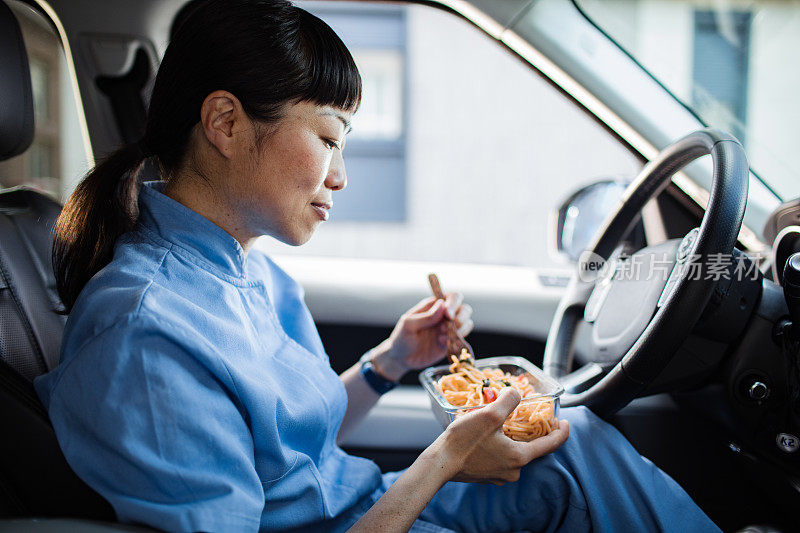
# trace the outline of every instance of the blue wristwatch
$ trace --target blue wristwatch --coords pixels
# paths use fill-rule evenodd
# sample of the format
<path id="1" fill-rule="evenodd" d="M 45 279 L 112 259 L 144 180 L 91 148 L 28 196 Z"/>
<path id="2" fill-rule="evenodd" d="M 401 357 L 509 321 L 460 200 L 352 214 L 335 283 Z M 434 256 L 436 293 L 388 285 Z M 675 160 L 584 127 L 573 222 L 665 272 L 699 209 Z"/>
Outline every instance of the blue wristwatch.
<path id="1" fill-rule="evenodd" d="M 396 387 L 398 383 L 388 380 L 377 373 L 371 360 L 371 355 L 368 351 L 360 360 L 361 363 L 360 372 L 364 379 L 377 394 L 382 395 Z"/>

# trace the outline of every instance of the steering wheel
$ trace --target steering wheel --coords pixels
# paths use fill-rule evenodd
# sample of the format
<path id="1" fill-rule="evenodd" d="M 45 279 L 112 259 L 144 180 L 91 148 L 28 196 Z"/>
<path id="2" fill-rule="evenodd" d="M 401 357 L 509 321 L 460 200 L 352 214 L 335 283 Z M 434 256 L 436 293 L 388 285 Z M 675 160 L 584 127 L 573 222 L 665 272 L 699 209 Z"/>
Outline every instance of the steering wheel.
<path id="1" fill-rule="evenodd" d="M 705 129 L 689 134 L 665 149 L 645 167 L 625 192 L 620 205 L 606 220 L 589 250 L 583 254 L 559 304 L 547 338 L 543 368 L 546 374 L 556 378 L 564 378 L 570 367 L 577 328 L 581 320 L 593 323 L 591 347 L 598 359 L 618 362 L 598 381 L 582 392 L 563 394 L 561 406 L 585 405 L 601 416 L 613 414 L 634 399 L 655 380 L 672 359 L 699 319 L 714 290 L 718 277 L 690 273 L 707 272 L 710 258 L 732 253 L 743 221 L 748 192 L 749 169 L 743 147 L 735 138 L 719 130 Z M 708 154 L 713 158 L 713 182 L 707 208 L 699 228 L 694 229 L 682 240 L 674 240 L 638 251 L 626 261 L 639 260 L 639 264 L 651 268 L 661 256 L 668 276 L 620 276 L 613 254 L 637 221 L 645 204 L 665 189 L 673 175 L 695 159 Z M 598 276 L 599 265 L 604 265 L 603 274 Z"/>

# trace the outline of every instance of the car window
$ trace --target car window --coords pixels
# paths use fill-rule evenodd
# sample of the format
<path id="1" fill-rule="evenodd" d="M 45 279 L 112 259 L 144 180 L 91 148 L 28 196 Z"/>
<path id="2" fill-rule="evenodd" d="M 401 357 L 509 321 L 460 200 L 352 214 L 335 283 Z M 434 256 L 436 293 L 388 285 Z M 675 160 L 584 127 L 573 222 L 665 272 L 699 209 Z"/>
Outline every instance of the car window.
<path id="1" fill-rule="evenodd" d="M 0 188 L 22 185 L 31 186 L 48 193 L 62 202 L 89 168 L 89 159 L 85 148 L 72 81 L 58 34 L 47 19 L 28 5 L 15 1 L 8 2 L 19 22 L 29 59 L 34 111 L 35 132 L 32 144 L 24 153 L 0 163 Z"/>
<path id="2" fill-rule="evenodd" d="M 348 180 L 347 190 L 335 194 L 331 216 L 307 245 L 295 248 L 264 238 L 259 244 L 271 253 L 343 257 L 553 267 L 563 264 L 548 249 L 548 223 L 557 205 L 580 187 L 599 180 L 630 181 L 642 164 L 615 138 L 517 58 L 467 22 L 451 14 L 426 6 L 388 6 L 324 2 L 303 5 L 335 28 L 352 51 L 364 79 L 364 99 L 344 151 Z"/>

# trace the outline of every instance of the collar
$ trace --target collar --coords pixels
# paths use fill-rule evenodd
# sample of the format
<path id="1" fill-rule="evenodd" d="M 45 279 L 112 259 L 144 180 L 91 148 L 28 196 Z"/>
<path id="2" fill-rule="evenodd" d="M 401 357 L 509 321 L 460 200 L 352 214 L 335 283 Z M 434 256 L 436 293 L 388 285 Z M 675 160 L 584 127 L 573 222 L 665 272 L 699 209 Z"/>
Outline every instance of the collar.
<path id="1" fill-rule="evenodd" d="M 226 275 L 241 279 L 246 278 L 246 254 L 238 241 L 224 230 L 200 214 L 163 194 L 164 182 L 160 181 L 143 182 L 139 195 L 139 223 L 144 227 L 156 233 L 159 237 L 189 253 L 201 262 Z"/>

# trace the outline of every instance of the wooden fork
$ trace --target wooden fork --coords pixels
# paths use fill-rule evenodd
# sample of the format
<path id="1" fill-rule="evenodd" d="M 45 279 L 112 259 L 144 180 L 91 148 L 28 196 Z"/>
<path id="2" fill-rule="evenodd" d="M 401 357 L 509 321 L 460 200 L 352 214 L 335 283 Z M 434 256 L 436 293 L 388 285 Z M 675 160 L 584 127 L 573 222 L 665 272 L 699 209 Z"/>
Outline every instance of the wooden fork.
<path id="1" fill-rule="evenodd" d="M 447 319 L 448 326 L 447 327 L 447 359 L 450 360 L 450 356 L 453 355 L 460 358 L 463 349 L 465 349 L 469 355 L 468 363 L 474 364 L 475 360 L 474 351 L 471 346 L 458 331 L 455 321 L 451 319 Z M 446 300 L 445 296 L 442 290 L 437 275 L 431 272 L 428 277 L 431 288 L 434 295 L 437 299 Z"/>

